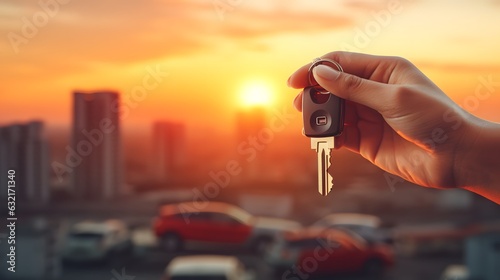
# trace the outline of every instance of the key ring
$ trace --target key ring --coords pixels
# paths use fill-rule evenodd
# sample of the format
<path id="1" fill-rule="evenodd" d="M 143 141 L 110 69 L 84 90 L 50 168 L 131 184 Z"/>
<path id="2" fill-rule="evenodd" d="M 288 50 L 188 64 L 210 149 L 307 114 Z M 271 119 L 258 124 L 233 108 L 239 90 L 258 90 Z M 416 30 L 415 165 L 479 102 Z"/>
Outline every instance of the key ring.
<path id="1" fill-rule="evenodd" d="M 328 66 L 337 68 L 338 72 L 343 72 L 343 68 L 342 67 L 339 63 L 335 61 L 330 59 L 320 58 L 315 58 L 312 63 L 308 70 L 308 76 L 309 84 L 313 87 L 322 92 L 328 92 L 323 88 L 315 81 L 312 70 L 315 67 L 323 64 Z"/>

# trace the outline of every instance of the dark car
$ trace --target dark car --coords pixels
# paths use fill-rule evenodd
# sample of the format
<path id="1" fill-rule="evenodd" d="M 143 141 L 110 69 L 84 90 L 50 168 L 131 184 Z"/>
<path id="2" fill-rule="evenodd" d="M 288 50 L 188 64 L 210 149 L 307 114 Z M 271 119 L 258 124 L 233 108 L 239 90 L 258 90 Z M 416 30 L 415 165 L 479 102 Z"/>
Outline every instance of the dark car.
<path id="1" fill-rule="evenodd" d="M 376 278 L 381 276 L 387 268 L 394 264 L 394 254 L 391 247 L 385 244 L 369 244 L 362 238 L 353 233 L 348 233 L 343 230 L 321 229 L 308 229 L 288 235 L 286 239 L 282 242 L 273 246 L 266 259 L 268 263 L 274 267 L 276 271 L 280 273 L 283 279 L 295 279 L 292 277 L 304 278 L 304 275 L 311 276 L 326 276 L 338 274 L 351 274 L 362 273 Z"/>

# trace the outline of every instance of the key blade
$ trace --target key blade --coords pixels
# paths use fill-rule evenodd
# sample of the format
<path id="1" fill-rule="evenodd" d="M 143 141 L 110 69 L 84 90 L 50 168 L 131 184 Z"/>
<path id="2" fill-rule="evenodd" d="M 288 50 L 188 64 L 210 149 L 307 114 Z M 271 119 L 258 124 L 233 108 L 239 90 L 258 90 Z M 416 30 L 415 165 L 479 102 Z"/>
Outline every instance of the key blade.
<path id="1" fill-rule="evenodd" d="M 321 148 L 321 152 L 319 153 L 318 154 L 318 191 L 322 196 L 326 196 L 327 192 L 327 176 L 325 176 L 325 170 L 327 170 L 328 166 L 325 161 L 326 159 L 326 152 L 324 148 Z"/>
<path id="2" fill-rule="evenodd" d="M 328 171 L 330 164 L 330 149 L 324 144 L 320 144 L 318 155 L 318 192 L 323 196 L 327 196 L 330 192 L 332 188 L 333 184 L 332 182 L 332 178 Z"/>
<path id="3" fill-rule="evenodd" d="M 318 170 L 318 192 L 323 196 L 327 196 L 331 190 L 333 186 L 332 177 L 328 172 L 330 164 L 330 151 L 334 146 L 334 137 L 326 137 L 324 138 L 311 138 L 311 148 L 317 151 L 318 162 L 317 166 Z"/>
<path id="4" fill-rule="evenodd" d="M 324 196 L 327 196 L 331 191 L 333 187 L 333 179 L 332 175 L 328 172 L 329 168 L 331 165 L 331 155 L 330 157 L 331 148 L 327 148 L 325 154 L 325 166 L 326 164 L 325 171 L 325 176 L 326 180 L 325 185 L 326 185 L 325 192 L 321 194 Z"/>

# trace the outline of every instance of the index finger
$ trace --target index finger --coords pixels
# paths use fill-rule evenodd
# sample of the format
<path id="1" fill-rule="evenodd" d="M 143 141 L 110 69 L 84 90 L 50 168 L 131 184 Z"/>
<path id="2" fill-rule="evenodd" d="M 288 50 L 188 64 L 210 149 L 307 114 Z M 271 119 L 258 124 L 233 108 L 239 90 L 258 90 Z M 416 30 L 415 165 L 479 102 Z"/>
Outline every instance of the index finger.
<path id="1" fill-rule="evenodd" d="M 389 70 L 391 67 L 385 67 L 390 64 L 394 64 L 396 57 L 378 56 L 351 52 L 335 51 L 322 56 L 321 58 L 325 58 L 334 60 L 338 62 L 346 73 L 352 74 L 365 79 L 370 79 L 379 82 L 387 83 L 388 76 L 379 72 Z M 303 88 L 309 85 L 308 76 L 309 67 L 313 63 L 309 63 L 299 68 L 294 74 L 293 72 L 288 81 L 288 86 L 295 88 Z M 384 67 L 380 66 L 384 63 Z"/>

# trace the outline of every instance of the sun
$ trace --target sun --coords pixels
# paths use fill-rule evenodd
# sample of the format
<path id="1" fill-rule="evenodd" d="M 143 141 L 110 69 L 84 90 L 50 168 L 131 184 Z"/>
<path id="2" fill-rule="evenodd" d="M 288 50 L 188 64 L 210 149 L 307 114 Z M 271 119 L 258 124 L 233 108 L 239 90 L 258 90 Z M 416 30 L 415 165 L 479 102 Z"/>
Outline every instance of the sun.
<path id="1" fill-rule="evenodd" d="M 253 81 L 245 84 L 241 87 L 240 101 L 243 106 L 248 107 L 267 106 L 271 105 L 272 101 L 272 88 L 269 84 L 262 81 Z"/>

